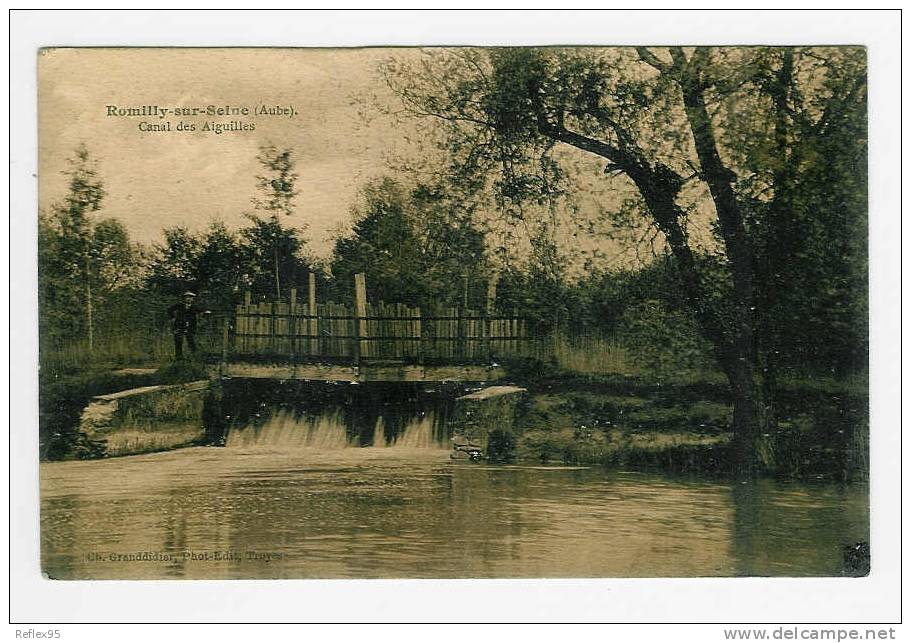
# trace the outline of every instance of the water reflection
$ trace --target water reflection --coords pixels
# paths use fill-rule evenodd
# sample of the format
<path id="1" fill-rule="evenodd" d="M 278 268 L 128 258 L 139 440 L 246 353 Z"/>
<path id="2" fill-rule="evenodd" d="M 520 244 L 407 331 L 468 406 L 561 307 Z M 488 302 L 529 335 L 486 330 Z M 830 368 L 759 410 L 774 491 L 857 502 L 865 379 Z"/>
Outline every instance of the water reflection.
<path id="1" fill-rule="evenodd" d="M 733 483 L 731 494 L 734 511 L 733 551 L 738 575 L 766 576 L 811 575 L 840 575 L 844 564 L 842 546 L 859 542 L 869 542 L 866 486 L 848 486 L 826 483 L 782 484 L 767 480 Z M 828 542 L 818 547 L 815 534 L 832 534 L 837 542 Z M 800 567 L 806 571 L 795 570 L 793 561 L 800 561 Z M 844 507 L 842 512 L 835 507 Z"/>
<path id="2" fill-rule="evenodd" d="M 42 463 L 42 568 L 54 578 L 553 577 L 706 576 L 744 575 L 840 575 L 842 545 L 867 539 L 867 487 L 761 481 L 745 485 L 669 478 L 662 475 L 578 468 L 512 467 L 452 463 L 445 450 L 408 448 L 272 449 L 262 445 L 241 445 L 234 448 L 200 448 L 90 462 Z"/>

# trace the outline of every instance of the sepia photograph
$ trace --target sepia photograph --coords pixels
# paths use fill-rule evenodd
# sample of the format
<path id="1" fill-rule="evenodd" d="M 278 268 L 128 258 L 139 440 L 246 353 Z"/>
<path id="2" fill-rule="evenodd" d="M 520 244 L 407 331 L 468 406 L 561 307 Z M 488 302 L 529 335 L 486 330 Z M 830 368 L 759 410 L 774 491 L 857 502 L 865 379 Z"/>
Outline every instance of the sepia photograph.
<path id="1" fill-rule="evenodd" d="M 451 642 L 507 624 L 509 636 L 536 641 L 575 623 L 615 640 L 900 640 L 902 596 L 901 245 L 901 23 L 898 10 L 582 9 L 10 10 L 9 406 L 9 635 L 97 643 L 196 638 L 333 640 L 366 626 L 376 643 Z"/>
<path id="2" fill-rule="evenodd" d="M 876 557 L 869 544 L 867 56 L 863 46 L 650 46 L 618 47 L 182 48 L 43 48 L 38 54 L 38 227 L 40 535 L 41 571 L 51 580 L 389 578 L 863 577 Z"/>

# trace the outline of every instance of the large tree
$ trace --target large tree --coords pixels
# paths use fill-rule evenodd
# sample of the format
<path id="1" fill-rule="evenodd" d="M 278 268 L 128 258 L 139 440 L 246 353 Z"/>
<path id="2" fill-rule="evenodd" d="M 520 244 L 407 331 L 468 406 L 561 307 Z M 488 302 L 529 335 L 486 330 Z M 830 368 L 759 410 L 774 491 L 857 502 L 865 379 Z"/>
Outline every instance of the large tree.
<path id="1" fill-rule="evenodd" d="M 796 201 L 842 189 L 825 171 L 824 159 L 804 151 L 820 147 L 822 133 L 846 113 L 862 118 L 866 95 L 864 51 L 859 49 L 642 48 L 429 50 L 420 61 L 393 60 L 383 68 L 386 80 L 403 105 L 401 113 L 437 123 L 444 171 L 452 180 L 497 192 L 509 217 L 524 217 L 521 203 L 552 201 L 563 193 L 571 171 L 566 160 L 585 155 L 600 160 L 604 174 L 619 190 L 634 186 L 641 214 L 661 235 L 676 264 L 682 293 L 729 380 L 734 401 L 734 445 L 738 469 L 747 473 L 771 457 L 763 437 L 768 420 L 767 350 L 758 339 L 764 327 L 758 307 L 773 297 L 766 285 L 784 280 L 791 256 L 776 245 L 792 232 L 789 222 Z M 843 219 L 858 219 L 863 193 L 842 204 Z M 842 128 L 852 150 L 863 149 L 865 132 Z M 710 219 L 712 234 L 699 236 L 694 231 L 702 219 Z M 848 234 L 857 228 L 847 224 L 835 233 Z M 845 151 L 831 150 L 843 165 Z M 804 185 L 811 177 L 822 185 Z"/>

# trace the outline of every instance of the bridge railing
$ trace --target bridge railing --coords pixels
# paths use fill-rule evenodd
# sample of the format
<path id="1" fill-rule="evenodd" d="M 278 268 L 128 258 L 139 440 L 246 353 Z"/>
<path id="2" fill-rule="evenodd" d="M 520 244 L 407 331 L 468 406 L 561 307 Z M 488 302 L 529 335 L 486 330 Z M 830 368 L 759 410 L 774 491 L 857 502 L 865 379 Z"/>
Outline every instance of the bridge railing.
<path id="1" fill-rule="evenodd" d="M 391 361 L 421 364 L 493 363 L 509 357 L 542 357 L 546 347 L 543 339 L 530 334 L 527 319 L 490 314 L 483 311 L 455 307 L 441 308 L 428 315 L 418 308 L 398 303 L 377 303 L 351 307 L 339 303 L 303 304 L 284 302 L 249 302 L 237 306 L 232 320 L 226 321 L 224 333 L 224 358 L 228 360 L 264 360 L 290 362 L 338 362 Z"/>

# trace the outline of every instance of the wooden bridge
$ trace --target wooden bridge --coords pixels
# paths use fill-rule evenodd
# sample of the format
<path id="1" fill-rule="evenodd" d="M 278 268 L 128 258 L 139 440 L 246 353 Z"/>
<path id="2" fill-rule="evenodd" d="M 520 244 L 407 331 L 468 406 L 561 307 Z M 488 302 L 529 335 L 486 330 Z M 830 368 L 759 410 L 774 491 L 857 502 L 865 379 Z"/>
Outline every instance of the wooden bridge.
<path id="1" fill-rule="evenodd" d="M 495 285 L 489 289 L 485 310 L 473 310 L 466 306 L 438 308 L 430 315 L 418 308 L 402 304 L 367 303 L 364 274 L 355 275 L 355 294 L 353 306 L 337 303 L 316 303 L 315 276 L 310 275 L 308 301 L 299 303 L 296 289 L 291 289 L 289 301 L 252 302 L 249 294 L 224 323 L 220 371 L 225 377 L 345 381 L 491 381 L 504 375 L 500 364 L 504 359 L 542 356 L 543 342 L 530 336 L 526 319 L 494 314 Z"/>

